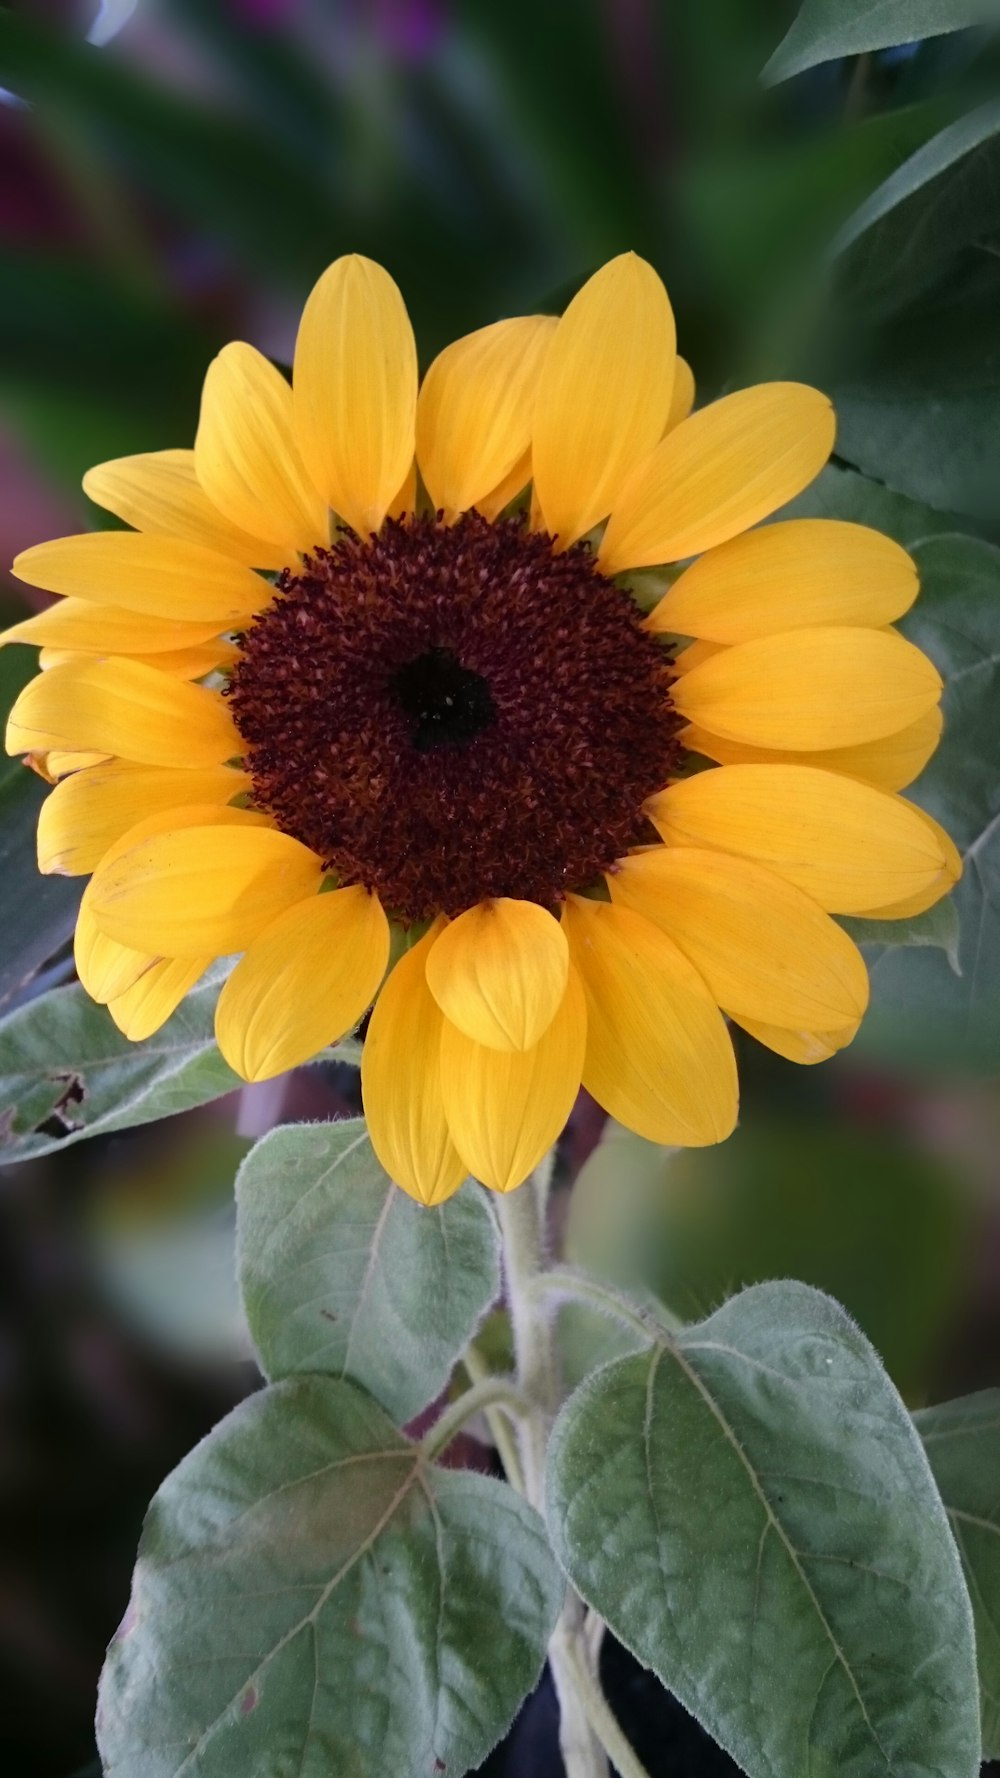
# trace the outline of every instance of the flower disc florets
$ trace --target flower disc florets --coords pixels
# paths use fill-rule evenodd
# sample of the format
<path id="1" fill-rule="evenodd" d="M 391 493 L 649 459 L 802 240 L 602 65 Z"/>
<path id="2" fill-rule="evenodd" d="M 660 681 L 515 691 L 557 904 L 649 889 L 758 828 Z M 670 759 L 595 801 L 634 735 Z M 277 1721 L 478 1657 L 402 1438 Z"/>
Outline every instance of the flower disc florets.
<path id="1" fill-rule="evenodd" d="M 233 716 L 246 745 L 255 802 L 287 832 L 312 848 L 343 883 L 360 882 L 405 919 L 424 919 L 501 895 L 552 905 L 566 892 L 592 882 L 644 834 L 643 802 L 667 781 L 676 764 L 678 719 L 667 698 L 667 656 L 645 629 L 630 597 L 599 573 L 585 544 L 556 554 L 550 538 L 514 519 L 491 523 L 471 512 L 451 526 L 427 517 L 387 525 L 368 541 L 347 533 L 280 577 L 276 599 L 247 632 L 230 687 Z"/>

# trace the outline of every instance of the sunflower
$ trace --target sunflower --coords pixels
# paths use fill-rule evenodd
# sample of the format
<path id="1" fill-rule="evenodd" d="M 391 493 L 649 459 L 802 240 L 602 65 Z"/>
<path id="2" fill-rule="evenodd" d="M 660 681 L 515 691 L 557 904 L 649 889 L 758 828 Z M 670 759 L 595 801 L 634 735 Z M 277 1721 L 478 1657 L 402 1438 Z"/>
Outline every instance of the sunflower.
<path id="1" fill-rule="evenodd" d="M 132 527 L 47 542 L 20 555 L 14 572 L 61 599 L 4 636 L 41 646 L 41 671 L 16 700 L 6 738 L 54 782 L 38 823 L 40 869 L 90 874 L 75 935 L 78 976 L 130 1039 L 143 1040 L 166 1020 L 216 957 L 239 955 L 217 1001 L 217 1042 L 232 1067 L 252 1082 L 306 1062 L 369 1015 L 361 1086 L 373 1145 L 388 1172 L 423 1203 L 441 1202 L 470 1173 L 501 1192 L 519 1184 L 558 1135 L 582 1083 L 614 1118 L 655 1143 L 705 1145 L 727 1137 L 738 1114 L 731 1020 L 786 1058 L 815 1063 L 851 1041 L 867 1004 L 866 968 L 834 913 L 891 920 L 927 908 L 955 882 L 960 866 L 948 836 L 897 792 L 917 775 L 938 742 L 940 680 L 931 662 L 891 627 L 917 594 L 915 567 L 898 545 L 864 526 L 819 519 L 760 524 L 811 483 L 832 451 L 835 418 L 824 394 L 792 382 L 729 394 L 697 411 L 664 286 L 644 260 L 624 254 L 594 275 L 561 316 L 501 320 L 445 348 L 419 386 L 414 338 L 400 293 L 384 269 L 357 255 L 333 263 L 307 299 L 290 383 L 249 344 L 229 344 L 208 369 L 195 445 L 100 464 L 83 481 L 91 498 Z"/>

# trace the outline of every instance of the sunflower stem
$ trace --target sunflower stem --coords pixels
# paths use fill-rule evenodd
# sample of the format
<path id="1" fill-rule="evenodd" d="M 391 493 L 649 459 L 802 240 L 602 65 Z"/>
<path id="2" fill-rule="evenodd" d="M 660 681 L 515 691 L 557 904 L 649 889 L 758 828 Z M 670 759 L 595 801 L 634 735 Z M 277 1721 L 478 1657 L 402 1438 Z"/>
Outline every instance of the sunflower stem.
<path id="1" fill-rule="evenodd" d="M 515 1434 L 506 1416 L 492 1406 L 485 1406 L 483 1411 L 494 1445 L 500 1457 L 507 1481 L 520 1495 L 526 1492 Z M 462 1364 L 472 1384 L 484 1382 L 494 1374 L 480 1350 L 473 1342 L 467 1349 L 463 1357 Z"/>
<path id="2" fill-rule="evenodd" d="M 612 1287 L 572 1267 L 559 1266 L 537 1275 L 532 1284 L 532 1291 L 540 1297 L 554 1302 L 575 1301 L 617 1322 L 649 1343 L 662 1343 L 670 1334 L 681 1332 L 684 1324 L 663 1305 L 657 1304 L 655 1311 L 631 1302 Z"/>
<path id="3" fill-rule="evenodd" d="M 492 1409 L 500 1409 L 516 1421 L 523 1420 L 530 1411 L 529 1403 L 521 1389 L 511 1381 L 498 1376 L 486 1376 L 449 1404 L 422 1440 L 420 1449 L 427 1462 L 436 1459 L 447 1447 L 462 1428 L 477 1414 Z"/>
<path id="4" fill-rule="evenodd" d="M 544 1484 L 548 1437 L 560 1401 L 552 1313 L 536 1285 L 546 1268 L 546 1206 L 554 1156 L 549 1154 L 526 1184 L 496 1200 L 503 1246 L 506 1289 L 519 1387 L 530 1402 L 530 1414 L 517 1425 L 526 1496 L 539 1513 L 544 1513 Z M 567 1778 L 608 1778 L 609 1770 L 605 1752 L 591 1722 L 581 1687 L 581 1672 L 594 1688 L 597 1680 L 590 1676 L 584 1640 L 584 1605 L 571 1588 L 548 1648 L 549 1665 L 560 1709 L 560 1744 Z"/>

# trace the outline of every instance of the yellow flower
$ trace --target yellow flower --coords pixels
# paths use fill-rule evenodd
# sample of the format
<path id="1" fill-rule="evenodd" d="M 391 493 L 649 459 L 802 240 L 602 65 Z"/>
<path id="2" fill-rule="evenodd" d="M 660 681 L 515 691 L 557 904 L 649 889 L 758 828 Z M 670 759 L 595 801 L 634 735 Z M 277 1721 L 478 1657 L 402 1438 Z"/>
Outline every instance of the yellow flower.
<path id="1" fill-rule="evenodd" d="M 469 1171 L 501 1192 L 519 1184 L 560 1132 L 581 1082 L 615 1118 L 657 1143 L 711 1144 L 734 1128 L 738 1087 L 727 1017 L 784 1056 L 813 1063 L 849 1043 L 867 1004 L 863 960 L 831 912 L 892 919 L 930 906 L 959 875 L 955 847 L 929 817 L 895 794 L 918 773 L 938 741 L 940 680 L 931 663 L 891 627 L 917 593 L 913 563 L 897 545 L 860 525 L 810 519 L 755 528 L 815 478 L 831 451 L 835 421 L 827 398 L 799 384 L 775 383 L 729 395 L 692 414 L 693 388 L 663 286 L 646 262 L 626 254 L 594 275 L 559 320 L 534 315 L 496 323 L 446 348 L 419 386 L 414 339 L 399 290 L 382 268 L 356 255 L 336 261 L 309 296 L 298 335 L 292 385 L 248 344 L 229 345 L 208 370 L 195 446 L 106 462 L 84 478 L 89 495 L 134 528 L 51 541 L 21 555 L 14 571 L 62 600 L 5 635 L 43 647 L 42 669 L 13 707 L 6 744 L 57 781 L 39 819 L 40 869 L 90 874 L 75 940 L 81 982 L 134 1040 L 156 1031 L 215 957 L 242 953 L 219 997 L 216 1034 L 226 1059 L 250 1081 L 302 1064 L 371 1013 L 361 1078 L 372 1141 L 388 1172 L 425 1204 L 444 1200 Z M 690 561 L 646 618 L 618 577 L 630 570 Z"/>

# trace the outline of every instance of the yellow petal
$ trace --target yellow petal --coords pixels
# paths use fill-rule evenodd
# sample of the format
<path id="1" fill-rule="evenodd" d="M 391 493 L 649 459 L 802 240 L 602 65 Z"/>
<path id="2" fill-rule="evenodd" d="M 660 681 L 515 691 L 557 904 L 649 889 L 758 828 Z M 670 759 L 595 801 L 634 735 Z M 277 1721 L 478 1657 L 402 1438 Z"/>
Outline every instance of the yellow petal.
<path id="1" fill-rule="evenodd" d="M 570 958 L 564 932 L 551 914 L 535 903 L 505 897 L 472 907 L 445 926 L 428 955 L 427 984 L 449 1021 L 475 1042 L 500 1050 L 526 1050 L 535 1046 L 555 1016 L 565 993 Z"/>
<path id="2" fill-rule="evenodd" d="M 361 887 L 350 887 L 315 896 L 286 910 L 256 937 L 225 983 L 217 1006 L 215 1028 L 220 1050 L 233 1069 L 248 1081 L 261 1081 L 305 1063 L 356 1025 L 376 997 L 389 957 L 389 924 L 378 900 Z"/>
<path id="3" fill-rule="evenodd" d="M 94 870 L 113 842 L 149 813 L 192 804 L 226 804 L 249 788 L 250 779 L 242 772 L 220 765 L 192 771 L 150 768 L 117 759 L 64 778 L 46 799 L 39 814 L 37 835 L 39 868 L 43 873 L 84 874 Z"/>
<path id="4" fill-rule="evenodd" d="M 868 978 L 861 954 L 846 933 L 813 901 L 782 878 L 752 862 L 717 852 L 660 846 L 624 858 L 607 878 L 613 901 L 630 908 L 665 931 L 690 960 L 727 1014 L 761 1018 L 780 1025 L 829 1028 L 860 1020 L 868 1001 Z"/>
<path id="5" fill-rule="evenodd" d="M 83 478 L 84 491 L 95 502 L 137 530 L 180 539 L 209 548 L 247 566 L 269 570 L 279 569 L 287 564 L 287 553 L 268 541 L 234 526 L 212 503 L 198 481 L 193 450 L 175 449 L 109 460 L 90 469 Z"/>
<path id="6" fill-rule="evenodd" d="M 126 531 L 83 534 L 47 542 L 24 551 L 15 560 L 12 571 L 17 577 L 47 591 L 183 622 L 210 623 L 216 631 L 241 625 L 273 597 L 270 585 L 253 571 L 200 544 Z"/>
<path id="7" fill-rule="evenodd" d="M 211 643 L 197 644 L 187 648 L 148 654 L 136 653 L 127 657 L 162 672 L 187 680 L 201 679 L 214 672 L 231 668 L 240 657 L 240 649 L 217 638 Z M 81 659 L 81 652 L 86 658 L 98 654 L 105 656 L 111 651 L 84 651 L 48 647 L 44 647 L 39 651 L 38 664 L 41 671 Z"/>
<path id="8" fill-rule="evenodd" d="M 703 555 L 678 578 L 646 621 L 653 633 L 673 633 L 730 644 L 812 625 L 859 625 L 879 627 L 893 622 L 911 607 L 918 590 L 917 569 L 908 554 L 896 542 L 865 526 L 835 520 L 811 519 L 780 522 L 736 537 Z"/>
<path id="9" fill-rule="evenodd" d="M 846 746 L 887 737 L 919 719 L 937 704 L 942 688 L 941 677 L 926 655 L 894 631 L 832 627 L 788 631 L 724 649 L 683 676 L 672 689 L 672 701 L 679 712 L 691 721 L 728 739 L 766 747 L 805 750 Z"/>
<path id="10" fill-rule="evenodd" d="M 212 956 L 193 959 L 158 959 L 122 994 L 108 1000 L 108 1010 L 119 1029 L 132 1042 L 143 1042 L 163 1026 L 212 962 Z"/>
<path id="11" fill-rule="evenodd" d="M 916 805 L 908 805 L 924 820 L 941 848 L 945 861 L 944 879 L 926 889 L 869 911 L 865 917 L 875 920 L 881 919 L 892 920 L 913 917 L 924 912 L 949 893 L 962 876 L 963 870 L 962 858 L 952 838 L 940 824 Z"/>
<path id="12" fill-rule="evenodd" d="M 299 329 L 294 362 L 295 421 L 300 451 L 313 481 L 330 506 L 363 537 L 378 530 L 405 478 L 414 456 L 417 362 L 413 333 L 400 292 L 391 277 L 377 264 L 357 254 L 339 258 L 320 278 L 307 301 Z"/>
<path id="13" fill-rule="evenodd" d="M 734 765 L 708 770 L 672 785 L 647 802 L 647 812 L 668 845 L 718 850 L 757 860 L 797 886 L 831 913 L 863 913 L 939 885 L 942 894 L 950 881 L 945 849 L 919 811 L 904 801 L 859 781 L 803 765 Z"/>
<path id="14" fill-rule="evenodd" d="M 216 692 L 186 683 L 145 664 L 125 658 L 93 658 L 78 655 L 74 662 L 53 668 L 29 682 L 15 702 L 8 722 L 6 744 L 8 753 L 51 748 L 92 749 L 150 765 L 198 767 L 216 765 L 241 753 L 243 745 L 224 699 Z"/>
<path id="15" fill-rule="evenodd" d="M 124 946 L 103 934 L 97 924 L 86 892 L 78 914 L 74 937 L 74 959 L 78 977 L 87 994 L 100 1005 L 125 993 L 157 960 L 146 951 Z"/>
<path id="16" fill-rule="evenodd" d="M 587 1006 L 587 1042 L 582 1084 L 615 1119 L 645 1138 L 658 1143 L 699 1146 L 723 1140 L 735 1126 L 738 1101 L 735 1061 L 726 1025 L 702 978 L 664 933 L 628 908 L 570 896 L 563 911 L 572 961 L 582 980 Z"/>
<path id="17" fill-rule="evenodd" d="M 373 1148 L 386 1172 L 413 1197 L 425 1205 L 437 1205 L 452 1195 L 468 1172 L 450 1136 L 443 1101 L 441 1050 L 444 1017 L 426 982 L 426 960 L 439 930 L 436 925 L 419 943 L 401 957 L 385 982 L 373 1011 L 362 1053 L 361 1079 L 364 1108 Z"/>
<path id="18" fill-rule="evenodd" d="M 712 642 L 699 640 L 692 642 L 678 652 L 674 660 L 672 669 L 675 676 L 680 677 L 690 672 L 696 667 L 725 651 L 724 646 Z"/>
<path id="19" fill-rule="evenodd" d="M 814 1065 L 827 1060 L 852 1042 L 858 1029 L 857 1022 L 833 1031 L 792 1030 L 750 1019 L 741 1019 L 736 1022 L 752 1037 L 787 1060 L 803 1065 Z"/>
<path id="20" fill-rule="evenodd" d="M 243 811 L 212 811 L 203 825 L 188 825 L 188 811 L 179 810 L 176 829 L 157 833 L 104 860 L 94 875 L 88 894 L 98 928 L 121 944 L 162 956 L 194 957 L 206 954 L 223 955 L 242 950 L 281 912 L 318 891 L 322 875 L 319 859 L 306 847 L 270 827 L 218 821 L 219 814 L 238 815 Z"/>
<path id="21" fill-rule="evenodd" d="M 759 748 L 725 739 L 695 725 L 684 728 L 679 737 L 685 748 L 723 764 L 806 764 L 861 779 L 887 791 L 900 790 L 917 778 L 935 750 L 942 731 L 941 709 L 935 706 L 915 722 L 891 736 L 838 749 L 800 751 Z"/>
<path id="22" fill-rule="evenodd" d="M 264 356 L 244 342 L 232 342 L 212 362 L 205 378 L 195 450 L 195 464 L 199 482 L 214 505 L 235 525 L 265 537 L 286 551 L 286 561 L 329 540 L 329 511 L 305 472 L 295 438 L 292 387 Z"/>
<path id="23" fill-rule="evenodd" d="M 520 459 L 505 479 L 489 495 L 479 499 L 475 504 L 476 510 L 491 522 L 499 517 L 505 507 L 528 486 L 532 473 L 530 449 Z M 541 518 L 539 514 L 531 520 L 533 528 L 537 528 Z"/>
<path id="24" fill-rule="evenodd" d="M 616 502 L 598 555 L 604 573 L 682 560 L 727 541 L 778 509 L 812 481 L 826 462 L 833 445 L 836 421 L 828 398 L 811 388 L 796 383 L 771 383 L 738 392 L 708 405 L 676 427 L 634 471 Z"/>
<path id="25" fill-rule="evenodd" d="M 630 252 L 611 261 L 590 278 L 566 310 L 551 341 L 539 378 L 532 447 L 534 485 L 545 527 L 566 548 L 610 512 L 632 468 L 644 458 L 664 432 L 670 410 L 674 377 L 676 334 L 672 309 L 661 281 L 648 263 Z"/>
<path id="26" fill-rule="evenodd" d="M 695 398 L 695 380 L 690 366 L 684 358 L 678 354 L 675 365 L 675 375 L 666 430 L 670 431 L 691 413 Z"/>
<path id="27" fill-rule="evenodd" d="M 574 971 L 570 971 L 561 1005 L 539 1042 L 531 1050 L 502 1052 L 474 1042 L 445 1020 L 441 1051 L 445 1110 L 452 1138 L 469 1171 L 491 1189 L 503 1193 L 521 1185 L 558 1138 L 570 1114 L 580 1087 L 586 1040 L 586 1008 L 582 989 Z"/>
<path id="28" fill-rule="evenodd" d="M 55 784 L 68 774 L 107 762 L 107 754 L 94 752 L 55 749 L 26 752 L 23 763 L 50 784 Z"/>
<path id="29" fill-rule="evenodd" d="M 168 653 L 210 642 L 218 636 L 220 625 L 213 621 L 191 624 L 73 598 L 61 598 L 41 612 L 0 632 L 0 647 L 12 642 L 97 654 L 141 654 Z"/>
<path id="30" fill-rule="evenodd" d="M 454 342 L 435 359 L 424 380 L 417 405 L 417 452 L 423 478 L 433 506 L 452 518 L 493 494 L 507 479 L 528 452 L 540 369 L 558 322 L 553 317 L 529 316 L 495 323 Z"/>
<path id="31" fill-rule="evenodd" d="M 390 505 L 387 517 L 399 520 L 415 512 L 417 492 L 417 470 L 415 460 L 411 465 L 402 485 Z"/>

